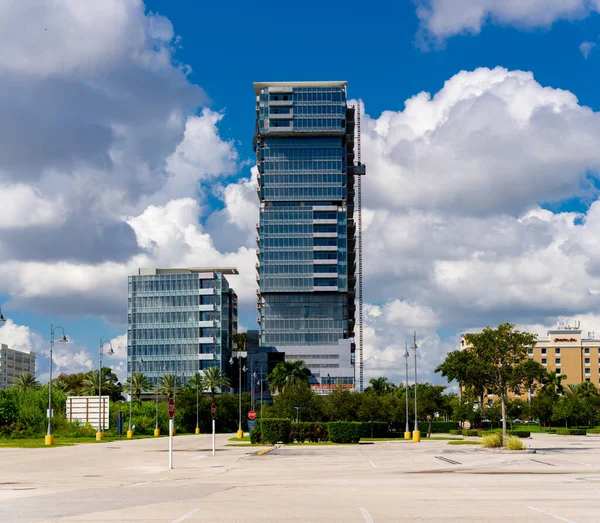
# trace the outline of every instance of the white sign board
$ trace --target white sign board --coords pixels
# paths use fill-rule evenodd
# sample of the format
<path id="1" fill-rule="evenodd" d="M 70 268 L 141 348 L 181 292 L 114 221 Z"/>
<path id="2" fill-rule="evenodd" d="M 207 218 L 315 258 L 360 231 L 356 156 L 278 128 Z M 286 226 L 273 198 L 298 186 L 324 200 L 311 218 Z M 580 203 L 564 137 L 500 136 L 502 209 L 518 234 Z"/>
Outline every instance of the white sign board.
<path id="1" fill-rule="evenodd" d="M 66 416 L 69 421 L 78 421 L 84 424 L 89 424 L 95 428 L 99 426 L 99 419 L 100 413 L 99 406 L 99 400 L 98 396 L 68 396 L 66 403 Z M 109 396 L 102 396 L 102 427 L 104 431 L 109 428 Z"/>

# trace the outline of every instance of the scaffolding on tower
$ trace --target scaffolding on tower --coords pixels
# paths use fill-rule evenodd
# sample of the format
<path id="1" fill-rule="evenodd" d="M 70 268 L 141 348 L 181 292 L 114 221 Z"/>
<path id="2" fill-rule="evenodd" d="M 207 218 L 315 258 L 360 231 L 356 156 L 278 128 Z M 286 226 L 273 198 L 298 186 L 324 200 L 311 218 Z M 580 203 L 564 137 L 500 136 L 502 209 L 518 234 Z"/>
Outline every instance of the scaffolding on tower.
<path id="1" fill-rule="evenodd" d="M 356 105 L 356 161 L 354 167 L 354 172 L 357 177 L 357 221 L 358 265 L 358 337 L 359 375 L 359 391 L 363 392 L 364 388 L 363 373 L 364 368 L 363 365 L 363 278 L 362 255 L 362 178 L 366 173 L 366 166 L 361 163 L 361 113 L 360 100 Z"/>

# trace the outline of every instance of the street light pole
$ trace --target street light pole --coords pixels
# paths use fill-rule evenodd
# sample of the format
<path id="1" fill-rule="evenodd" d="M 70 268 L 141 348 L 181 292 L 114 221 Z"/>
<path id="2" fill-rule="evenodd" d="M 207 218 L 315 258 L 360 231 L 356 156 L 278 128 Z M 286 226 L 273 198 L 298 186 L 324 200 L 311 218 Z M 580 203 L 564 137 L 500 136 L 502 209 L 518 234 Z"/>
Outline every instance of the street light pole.
<path id="1" fill-rule="evenodd" d="M 416 341 L 416 332 L 414 332 L 414 339 L 412 348 L 415 352 L 415 393 L 414 397 L 415 405 L 415 422 L 413 434 L 413 442 L 420 442 L 420 432 L 418 426 L 417 400 L 417 383 L 418 385 L 417 376 L 417 351 L 418 347 Z"/>
<path id="2" fill-rule="evenodd" d="M 67 343 L 68 341 L 66 337 L 64 329 L 60 326 L 53 326 L 51 323 L 50 340 L 50 356 L 49 379 L 48 421 L 47 434 L 45 437 L 45 445 L 53 445 L 54 441 L 52 430 L 52 364 L 55 330 L 60 329 L 63 334 L 59 341 L 61 343 Z"/>
<path id="3" fill-rule="evenodd" d="M 237 435 L 238 439 L 243 438 L 242 419 L 242 356 L 238 353 L 237 357 L 232 355 L 229 361 L 233 365 L 234 358 L 237 359 L 238 367 L 238 393 L 239 413 L 238 411 L 239 419 Z M 244 366 L 244 372 L 246 369 Z"/>
<path id="4" fill-rule="evenodd" d="M 96 440 L 99 441 L 103 439 L 103 419 L 102 396 L 102 382 L 103 374 L 102 376 L 103 362 L 102 364 L 103 356 L 103 346 L 107 343 L 111 346 L 108 352 L 109 355 L 115 354 L 110 341 L 104 342 L 101 338 L 100 343 L 99 373 L 99 420 L 98 431 L 96 435 Z"/>
<path id="5" fill-rule="evenodd" d="M 404 354 L 406 366 L 405 387 L 405 393 L 406 415 L 406 421 L 404 437 L 406 440 L 411 439 L 411 434 L 409 424 L 409 401 L 408 396 L 409 392 L 408 379 L 408 360 L 410 355 L 408 349 L 407 343 L 405 343 L 405 352 Z"/>

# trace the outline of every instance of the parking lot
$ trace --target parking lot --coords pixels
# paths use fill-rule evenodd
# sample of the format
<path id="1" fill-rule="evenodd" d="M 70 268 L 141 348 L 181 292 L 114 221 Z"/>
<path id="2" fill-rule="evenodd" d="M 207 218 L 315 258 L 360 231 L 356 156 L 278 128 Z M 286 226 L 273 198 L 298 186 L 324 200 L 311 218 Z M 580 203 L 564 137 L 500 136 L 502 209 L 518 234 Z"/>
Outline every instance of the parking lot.
<path id="1" fill-rule="evenodd" d="M 167 438 L 36 449 L 0 449 L 0 513 L 2 522 L 57 521 L 138 521 L 175 522 L 191 521 L 264 522 L 310 521 L 371 522 L 418 521 L 529 521 L 598 522 L 600 505 L 600 438 L 535 434 L 527 443 L 536 453 L 497 453 L 472 445 L 449 446 L 447 441 L 404 442 L 386 441 L 350 446 L 286 446 L 257 457 L 257 447 L 229 447 L 228 435 L 218 435 L 216 455 L 212 457 L 210 435 L 175 437 L 174 470 L 168 470 Z"/>

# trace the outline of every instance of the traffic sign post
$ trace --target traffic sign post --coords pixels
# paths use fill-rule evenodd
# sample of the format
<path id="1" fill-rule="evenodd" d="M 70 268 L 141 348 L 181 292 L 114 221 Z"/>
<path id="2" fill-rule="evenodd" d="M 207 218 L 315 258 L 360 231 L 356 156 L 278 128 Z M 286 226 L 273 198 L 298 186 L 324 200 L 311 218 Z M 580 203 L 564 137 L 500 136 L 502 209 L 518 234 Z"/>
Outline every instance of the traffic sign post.
<path id="1" fill-rule="evenodd" d="M 211 406 L 212 426 L 212 454 L 214 457 L 215 453 L 215 435 L 216 429 L 215 425 L 216 409 L 216 404 L 212 402 Z"/>
<path id="2" fill-rule="evenodd" d="M 169 421 L 169 469 L 173 469 L 173 442 L 174 422 L 175 406 L 175 402 L 173 398 L 170 398 L 168 403 Z"/>
<path id="3" fill-rule="evenodd" d="M 256 412 L 253 410 L 251 410 L 248 412 L 248 416 L 249 420 L 255 420 L 256 416 Z"/>

